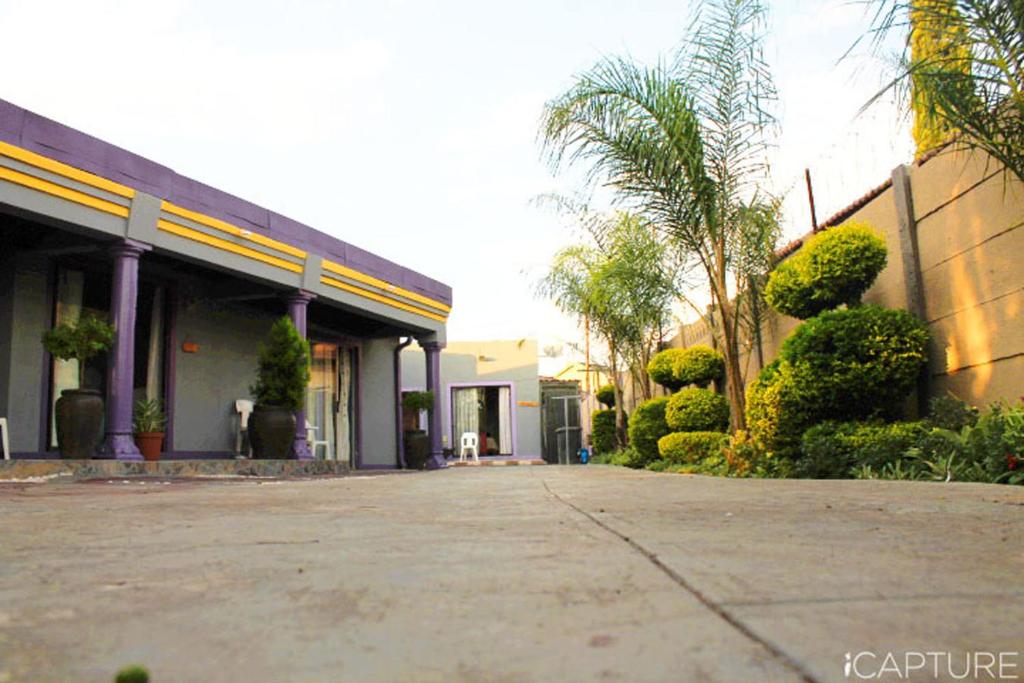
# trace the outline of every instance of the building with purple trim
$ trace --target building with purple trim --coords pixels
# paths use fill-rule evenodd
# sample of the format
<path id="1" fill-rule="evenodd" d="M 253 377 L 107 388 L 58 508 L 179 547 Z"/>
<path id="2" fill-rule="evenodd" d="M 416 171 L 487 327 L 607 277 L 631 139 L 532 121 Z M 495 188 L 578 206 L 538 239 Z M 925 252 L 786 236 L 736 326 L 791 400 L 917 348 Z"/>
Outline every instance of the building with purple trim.
<path id="1" fill-rule="evenodd" d="M 140 397 L 163 400 L 169 420 L 163 458 L 234 457 L 239 427 L 236 401 L 248 399 L 259 345 L 274 319 L 287 313 L 312 344 L 312 379 L 296 437 L 297 457 L 338 459 L 358 468 L 392 468 L 400 465 L 400 350 L 414 339 L 423 350 L 423 384 L 436 388 L 452 297 L 450 287 L 269 210 L 183 176 L 159 164 L 0 100 L 0 416 L 8 418 L 12 454 L 22 458 L 56 457 L 53 405 L 62 390 L 78 387 L 78 364 L 51 358 L 41 347 L 41 336 L 54 325 L 91 313 L 107 317 L 116 327 L 113 351 L 86 363 L 86 385 L 103 391 L 106 402 L 106 439 L 97 457 L 140 460 L 132 435 L 132 406 Z M 434 428 L 431 441 L 432 465 L 442 465 L 441 427 Z M 315 453 L 307 445 L 306 421 L 312 428 Z"/>
<path id="2" fill-rule="evenodd" d="M 469 431 L 477 434 L 481 457 L 536 459 L 542 455 L 540 382 L 538 370 L 538 349 L 536 340 L 524 340 L 451 341 L 441 354 L 439 371 L 441 400 L 440 427 L 443 445 L 457 452 L 461 435 Z M 401 381 L 403 392 L 423 390 L 427 383 L 423 352 L 412 347 L 402 352 Z M 412 427 L 410 416 L 406 416 L 406 427 Z"/>

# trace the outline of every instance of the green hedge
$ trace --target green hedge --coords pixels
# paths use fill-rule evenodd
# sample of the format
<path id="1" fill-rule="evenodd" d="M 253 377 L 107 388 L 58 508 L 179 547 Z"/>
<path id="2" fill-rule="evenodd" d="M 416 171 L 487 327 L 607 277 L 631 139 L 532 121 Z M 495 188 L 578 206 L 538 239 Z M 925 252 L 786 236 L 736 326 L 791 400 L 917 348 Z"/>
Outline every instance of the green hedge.
<path id="1" fill-rule="evenodd" d="M 615 411 L 611 409 L 600 409 L 593 412 L 591 426 L 591 441 L 594 452 L 602 454 L 612 452 L 616 449 L 615 428 Z"/>
<path id="2" fill-rule="evenodd" d="M 658 459 L 659 455 L 658 446 L 658 440 L 670 432 L 665 415 L 667 405 L 669 401 L 669 397 L 658 397 L 641 403 L 636 407 L 630 420 L 628 430 L 630 447 L 637 452 L 640 461 L 644 464 Z"/>
<path id="3" fill-rule="evenodd" d="M 662 458 L 672 464 L 679 465 L 696 463 L 706 458 L 719 455 L 728 442 L 729 436 L 725 433 L 714 431 L 694 431 L 692 432 L 676 432 L 668 434 L 658 440 L 658 450 Z"/>
<path id="4" fill-rule="evenodd" d="M 596 399 L 607 408 L 613 408 L 615 405 L 615 389 L 613 385 L 609 384 L 598 388 L 595 394 Z"/>
<path id="5" fill-rule="evenodd" d="M 666 421 L 670 429 L 677 432 L 715 431 L 720 432 L 727 431 L 729 424 L 729 406 L 726 398 L 708 389 L 692 387 L 683 389 L 669 397 L 666 409 Z"/>
<path id="6" fill-rule="evenodd" d="M 877 470 L 901 462 L 912 448 L 920 446 L 931 429 L 924 421 L 883 424 L 850 422 L 844 423 L 826 422 L 808 429 L 801 439 L 801 457 L 794 469 L 796 475 L 811 478 L 844 478 L 850 476 L 852 469 L 866 466 Z"/>
<path id="7" fill-rule="evenodd" d="M 821 312 L 845 304 L 849 306 L 857 305 L 865 291 L 869 288 L 886 264 L 887 252 L 884 240 L 868 224 L 851 222 L 827 230 L 813 237 L 793 256 L 776 267 L 770 275 L 765 290 L 765 299 L 772 308 L 781 313 L 801 319 L 807 319 Z"/>
<path id="8" fill-rule="evenodd" d="M 932 426 L 959 432 L 966 427 L 972 427 L 976 425 L 979 419 L 980 410 L 951 394 L 932 398 L 929 403 L 929 412 L 928 421 Z"/>
<path id="9" fill-rule="evenodd" d="M 591 426 L 591 443 L 595 453 L 610 453 L 616 450 L 615 421 L 615 409 L 601 409 L 593 412 Z M 625 424 L 628 430 L 630 419 L 628 414 L 624 414 Z"/>
<path id="10" fill-rule="evenodd" d="M 672 348 L 663 350 L 655 354 L 647 366 L 647 372 L 652 381 L 673 392 L 685 385 L 677 379 L 675 367 L 677 361 L 683 353 L 683 349 Z"/>
<path id="11" fill-rule="evenodd" d="M 706 387 L 713 381 L 721 378 L 724 372 L 724 356 L 707 345 L 695 345 L 682 350 L 675 358 L 673 370 L 676 381 L 682 386 L 693 384 L 699 387 Z"/>

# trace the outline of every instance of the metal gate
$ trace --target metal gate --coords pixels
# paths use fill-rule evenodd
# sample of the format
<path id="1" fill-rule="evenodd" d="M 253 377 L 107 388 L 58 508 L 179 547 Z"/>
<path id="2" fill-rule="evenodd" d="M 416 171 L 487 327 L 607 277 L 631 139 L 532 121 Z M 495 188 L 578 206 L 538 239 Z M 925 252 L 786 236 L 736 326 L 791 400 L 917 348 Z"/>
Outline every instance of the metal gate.
<path id="1" fill-rule="evenodd" d="M 580 421 L 580 399 L 578 385 L 574 383 L 549 383 L 542 386 L 541 392 L 542 406 L 542 455 L 546 462 L 553 464 L 567 464 L 579 462 L 578 452 L 582 445 L 582 431 Z"/>

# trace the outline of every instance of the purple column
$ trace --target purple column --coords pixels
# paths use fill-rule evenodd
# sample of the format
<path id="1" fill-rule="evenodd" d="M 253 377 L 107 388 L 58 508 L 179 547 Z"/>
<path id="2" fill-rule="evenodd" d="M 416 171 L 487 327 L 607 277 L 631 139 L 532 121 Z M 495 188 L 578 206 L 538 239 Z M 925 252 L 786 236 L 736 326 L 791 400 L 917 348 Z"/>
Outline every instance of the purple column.
<path id="1" fill-rule="evenodd" d="M 433 341 L 429 342 L 419 342 L 425 353 L 426 367 L 426 390 L 433 393 L 434 401 L 433 407 L 429 412 L 429 435 L 431 455 L 427 463 L 427 469 L 439 469 L 447 466 L 443 452 L 442 437 L 442 408 L 443 402 L 442 389 L 440 381 L 440 353 L 446 344 L 440 342 Z"/>
<path id="2" fill-rule="evenodd" d="M 131 240 L 124 240 L 110 249 L 113 260 L 113 278 L 111 308 L 111 316 L 115 330 L 114 342 L 108 364 L 106 407 L 106 440 L 103 450 L 106 455 L 120 460 L 139 461 L 143 459 L 133 439 L 133 404 L 134 348 L 139 259 L 142 253 L 151 250 L 150 246 Z"/>
<path id="3" fill-rule="evenodd" d="M 287 296 L 288 314 L 299 333 L 303 338 L 307 338 L 307 308 L 310 301 L 315 298 L 315 295 L 305 290 L 299 290 Z M 310 460 L 314 458 L 308 447 L 306 427 L 306 412 L 304 407 L 295 413 L 296 423 L 296 431 L 293 449 L 297 460 Z"/>

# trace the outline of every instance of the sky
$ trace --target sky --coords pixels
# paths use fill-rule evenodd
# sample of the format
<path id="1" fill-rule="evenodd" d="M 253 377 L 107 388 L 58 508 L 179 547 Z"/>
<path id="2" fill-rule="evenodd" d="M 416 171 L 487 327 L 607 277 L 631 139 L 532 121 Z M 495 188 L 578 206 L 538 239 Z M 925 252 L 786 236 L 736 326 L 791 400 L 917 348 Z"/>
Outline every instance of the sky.
<path id="1" fill-rule="evenodd" d="M 534 295 L 534 285 L 555 251 L 577 238 L 566 222 L 532 201 L 541 194 L 575 192 L 578 174 L 553 175 L 536 142 L 542 107 L 603 56 L 618 55 L 649 63 L 673 54 L 684 37 L 690 10 L 686 0 L 520 0 L 500 3 L 487 0 L 244 1 L 0 0 L 0 24 L 6 28 L 0 52 L 0 97 L 87 132 L 449 284 L 455 292 L 448 339 L 537 339 L 542 347 L 564 346 L 566 355 L 542 360 L 542 373 L 555 371 L 573 355 L 568 346 L 581 339 L 577 325 Z M 885 70 L 885 60 L 861 49 L 840 64 L 839 58 L 869 26 L 862 3 L 845 0 L 768 0 L 772 22 L 766 52 L 779 92 L 779 129 L 771 151 L 772 191 L 785 197 L 785 239 L 803 235 L 810 227 L 802 169 L 811 168 L 820 221 L 884 180 L 895 166 L 912 158 L 907 124 L 889 101 L 858 117 L 858 110 L 878 88 Z"/>

